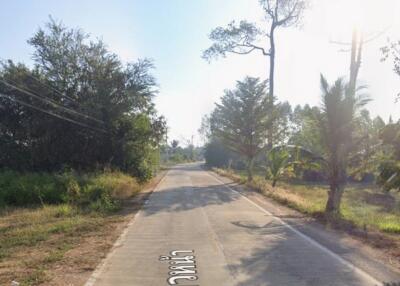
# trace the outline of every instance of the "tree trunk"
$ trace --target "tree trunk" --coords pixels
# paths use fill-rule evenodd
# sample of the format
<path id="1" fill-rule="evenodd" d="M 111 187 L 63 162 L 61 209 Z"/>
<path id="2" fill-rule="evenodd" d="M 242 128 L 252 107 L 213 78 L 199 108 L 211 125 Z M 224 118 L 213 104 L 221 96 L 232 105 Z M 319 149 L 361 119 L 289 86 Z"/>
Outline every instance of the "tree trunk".
<path id="1" fill-rule="evenodd" d="M 341 201 L 344 189 L 344 186 L 334 186 L 330 185 L 330 190 L 328 193 L 328 198 L 325 210 L 326 213 L 335 215 L 340 214 L 340 209 Z"/>
<path id="2" fill-rule="evenodd" d="M 353 29 L 352 40 L 351 55 L 350 70 L 350 74 L 349 87 L 351 94 L 355 94 L 356 87 L 359 71 L 361 64 L 362 53 L 363 43 L 363 38 L 361 33 L 355 28 Z"/>
<path id="3" fill-rule="evenodd" d="M 347 176 L 345 171 L 344 166 L 339 166 L 334 169 L 336 169 L 332 174 L 332 175 L 330 179 L 330 190 L 328 193 L 328 198 L 325 210 L 326 213 L 336 215 L 340 214 L 340 208 L 342 196 L 345 188 L 346 180 Z"/>
<path id="4" fill-rule="evenodd" d="M 247 174 L 247 181 L 250 182 L 253 180 L 253 168 L 254 158 L 250 158 L 248 159 Z"/>
<path id="5" fill-rule="evenodd" d="M 276 54 L 275 47 L 275 41 L 274 36 L 275 26 L 274 22 L 271 26 L 269 39 L 270 39 L 269 61 L 269 100 L 268 104 L 270 104 L 272 108 L 274 105 L 274 87 L 275 55 Z M 268 150 L 271 150 L 273 145 L 273 139 L 274 127 L 272 123 L 271 124 L 271 125 L 267 135 L 268 136 L 267 141 L 268 139 Z"/>
<path id="6" fill-rule="evenodd" d="M 270 38 L 270 45 L 269 58 L 270 62 L 269 71 L 269 99 L 271 104 L 273 104 L 274 100 L 274 80 L 275 60 L 275 53 L 276 55 L 275 48 L 275 41 L 274 36 L 275 26 L 273 23 L 271 26 L 270 35 L 269 40 Z"/>
<path id="7" fill-rule="evenodd" d="M 272 187 L 275 187 L 277 182 L 277 179 L 273 179 L 272 182 Z"/>

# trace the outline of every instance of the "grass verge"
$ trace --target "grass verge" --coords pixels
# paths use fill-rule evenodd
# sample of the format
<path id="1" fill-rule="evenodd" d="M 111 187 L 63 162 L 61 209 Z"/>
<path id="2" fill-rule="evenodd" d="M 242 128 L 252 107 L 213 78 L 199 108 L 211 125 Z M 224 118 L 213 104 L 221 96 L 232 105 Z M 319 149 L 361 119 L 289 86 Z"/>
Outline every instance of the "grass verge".
<path id="1" fill-rule="evenodd" d="M 0 209 L 0 285 L 11 285 L 11 281 L 17 281 L 21 286 L 32 285 L 82 285 L 101 259 L 106 255 L 121 231 L 139 207 L 140 202 L 136 201 L 136 194 L 154 184 L 154 180 L 144 185 L 139 185 L 134 178 L 123 174 L 114 172 L 85 175 L 79 177 L 72 175 L 73 179 L 67 179 L 69 188 L 62 191 L 66 193 L 71 190 L 75 191 L 66 202 L 55 204 L 41 204 L 29 207 L 3 205 Z M 129 212 L 123 207 L 128 204 Z M 71 198 L 73 194 L 78 195 L 72 200 Z M 139 205 L 136 207 L 132 207 L 134 203 Z M 37 190 L 36 186 L 30 190 Z M 111 208 L 108 203 L 112 203 Z M 135 195 L 135 199 L 131 199 Z"/>

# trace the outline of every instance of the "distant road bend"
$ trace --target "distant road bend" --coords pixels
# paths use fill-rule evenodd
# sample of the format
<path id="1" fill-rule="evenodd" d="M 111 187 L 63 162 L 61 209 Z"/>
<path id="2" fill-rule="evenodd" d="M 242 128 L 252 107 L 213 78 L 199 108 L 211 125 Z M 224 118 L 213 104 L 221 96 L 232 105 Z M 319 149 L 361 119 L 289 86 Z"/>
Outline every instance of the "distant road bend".
<path id="1" fill-rule="evenodd" d="M 328 245 L 319 242 L 318 232 L 325 232 L 322 228 L 315 231 L 317 239 L 307 233 L 306 228 L 298 221 L 274 216 L 271 202 L 263 202 L 262 196 L 256 200 L 236 191 L 234 186 L 226 179 L 201 169 L 200 164 L 178 165 L 171 169 L 157 187 L 121 237 L 118 244 L 89 280 L 85 286 L 128 286 L 198 285 L 205 286 L 235 286 L 328 285 L 382 285 L 382 281 L 400 281 L 400 277 L 395 272 L 388 270 L 376 261 L 353 253 L 352 248 L 336 239 Z"/>

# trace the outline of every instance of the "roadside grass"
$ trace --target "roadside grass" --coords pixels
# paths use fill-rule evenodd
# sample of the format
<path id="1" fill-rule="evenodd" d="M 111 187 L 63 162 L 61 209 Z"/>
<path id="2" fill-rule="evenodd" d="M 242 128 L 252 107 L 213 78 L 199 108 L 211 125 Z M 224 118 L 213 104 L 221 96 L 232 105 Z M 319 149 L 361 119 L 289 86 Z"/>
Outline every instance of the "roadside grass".
<path id="1" fill-rule="evenodd" d="M 39 285 L 51 279 L 47 272 L 54 264 L 62 260 L 66 252 L 83 241 L 85 236 L 90 235 L 101 235 L 103 225 L 119 219 L 117 215 L 108 215 L 92 212 L 83 212 L 76 208 L 64 204 L 55 206 L 48 206 L 32 209 L 26 209 L 16 208 L 4 210 L 0 219 L 0 285 L 9 285 L 14 280 L 19 282 L 23 285 Z"/>
<path id="2" fill-rule="evenodd" d="M 354 227 L 364 230 L 371 230 L 393 234 L 400 234 L 400 193 L 387 193 L 383 192 L 377 187 L 371 184 L 349 184 L 346 188 L 343 198 L 341 213 L 342 215 L 341 220 L 350 224 Z M 261 176 L 256 175 L 253 182 L 247 184 L 252 188 L 281 203 L 308 215 L 318 217 L 324 212 L 327 197 L 328 185 L 297 182 L 298 183 L 279 182 L 275 188 Z M 237 182 L 246 183 L 246 178 L 244 173 L 240 172 L 235 172 L 231 170 L 213 169 L 217 173 L 230 178 Z"/>
<path id="3" fill-rule="evenodd" d="M 11 281 L 18 281 L 22 286 L 33 285 L 53 285 L 54 272 L 65 267 L 69 269 L 77 269 L 83 272 L 93 270 L 101 258 L 109 249 L 113 241 L 118 235 L 117 229 L 123 222 L 127 222 L 128 214 L 120 212 L 121 204 L 124 200 L 137 194 L 144 186 L 138 184 L 134 178 L 118 172 L 111 172 L 81 175 L 71 174 L 56 175 L 52 177 L 48 174 L 20 174 L 8 172 L 6 176 L 8 181 L 0 181 L 0 184 L 12 186 L 12 189 L 0 189 L 3 194 L 3 198 L 13 198 L 17 190 L 22 190 L 23 194 L 29 194 L 27 203 L 33 202 L 27 206 L 21 206 L 19 201 L 17 205 L 3 204 L 0 208 L 0 285 L 11 285 Z M 60 198 L 64 201 L 53 204 L 43 203 L 43 198 L 39 198 L 40 204 L 34 204 L 36 195 L 41 193 L 40 183 L 47 182 L 47 198 Z M 89 253 L 89 256 L 81 256 L 76 249 L 81 249 Z M 66 197 L 60 196 L 55 192 L 62 192 Z"/>

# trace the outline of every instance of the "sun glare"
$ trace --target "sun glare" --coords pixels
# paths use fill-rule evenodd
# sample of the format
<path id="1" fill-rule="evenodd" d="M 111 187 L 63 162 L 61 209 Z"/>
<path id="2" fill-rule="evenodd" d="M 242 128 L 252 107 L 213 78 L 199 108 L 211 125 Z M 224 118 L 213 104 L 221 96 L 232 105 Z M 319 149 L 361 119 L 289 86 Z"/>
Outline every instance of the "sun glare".
<path id="1" fill-rule="evenodd" d="M 328 26 L 331 36 L 341 38 L 348 37 L 349 33 L 351 33 L 354 28 L 366 34 L 376 33 L 390 27 L 393 23 L 394 15 L 397 5 L 396 1 L 388 0 L 379 1 L 377 0 L 337 0 L 333 1 L 326 1 L 327 21 Z"/>

